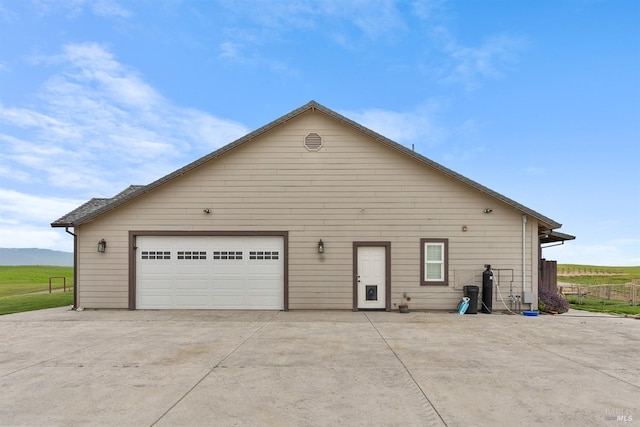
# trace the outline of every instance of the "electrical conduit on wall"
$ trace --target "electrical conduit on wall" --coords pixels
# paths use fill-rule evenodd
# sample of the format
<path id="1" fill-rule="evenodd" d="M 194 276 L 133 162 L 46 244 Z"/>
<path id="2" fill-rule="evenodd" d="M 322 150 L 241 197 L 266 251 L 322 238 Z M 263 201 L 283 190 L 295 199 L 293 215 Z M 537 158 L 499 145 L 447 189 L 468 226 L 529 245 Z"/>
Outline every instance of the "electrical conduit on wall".
<path id="1" fill-rule="evenodd" d="M 522 214 L 522 292 L 521 299 L 524 300 L 526 291 L 526 232 L 527 216 Z M 530 308 L 533 309 L 533 307 Z"/>

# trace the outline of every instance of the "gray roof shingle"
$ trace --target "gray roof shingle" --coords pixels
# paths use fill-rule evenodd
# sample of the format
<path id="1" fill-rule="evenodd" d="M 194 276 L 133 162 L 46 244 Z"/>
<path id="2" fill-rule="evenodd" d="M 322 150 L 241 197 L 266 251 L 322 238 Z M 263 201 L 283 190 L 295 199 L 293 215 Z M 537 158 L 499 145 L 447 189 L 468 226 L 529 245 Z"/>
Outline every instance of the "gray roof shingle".
<path id="1" fill-rule="evenodd" d="M 145 186 L 141 185 L 132 185 L 111 198 L 93 198 L 87 202 L 60 218 L 51 224 L 52 227 L 72 227 L 75 225 L 79 225 L 79 220 L 92 214 L 102 208 L 118 201 L 124 198 Z"/>

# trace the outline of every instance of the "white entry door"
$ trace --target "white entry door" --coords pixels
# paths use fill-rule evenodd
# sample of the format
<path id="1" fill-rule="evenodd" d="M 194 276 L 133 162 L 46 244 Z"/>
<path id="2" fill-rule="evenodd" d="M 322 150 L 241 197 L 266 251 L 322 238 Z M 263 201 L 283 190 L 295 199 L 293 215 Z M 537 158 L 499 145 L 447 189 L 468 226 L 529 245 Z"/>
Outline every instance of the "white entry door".
<path id="1" fill-rule="evenodd" d="M 383 246 L 359 246 L 357 250 L 357 293 L 358 309 L 386 309 L 386 248 Z"/>

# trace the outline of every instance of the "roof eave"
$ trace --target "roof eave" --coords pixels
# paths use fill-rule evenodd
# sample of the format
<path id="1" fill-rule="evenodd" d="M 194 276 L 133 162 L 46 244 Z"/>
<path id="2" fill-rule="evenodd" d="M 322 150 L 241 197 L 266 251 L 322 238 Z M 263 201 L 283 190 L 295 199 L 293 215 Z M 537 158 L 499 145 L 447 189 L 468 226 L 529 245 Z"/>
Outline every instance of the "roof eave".
<path id="1" fill-rule="evenodd" d="M 575 240 L 576 236 L 551 230 L 545 233 L 540 236 L 540 243 L 544 244 L 547 243 L 554 243 Z"/>
<path id="2" fill-rule="evenodd" d="M 59 228 L 66 227 L 64 228 L 70 227 L 74 227 L 74 224 L 72 223 L 61 223 L 55 222 L 50 224 L 50 226 L 53 228 Z"/>

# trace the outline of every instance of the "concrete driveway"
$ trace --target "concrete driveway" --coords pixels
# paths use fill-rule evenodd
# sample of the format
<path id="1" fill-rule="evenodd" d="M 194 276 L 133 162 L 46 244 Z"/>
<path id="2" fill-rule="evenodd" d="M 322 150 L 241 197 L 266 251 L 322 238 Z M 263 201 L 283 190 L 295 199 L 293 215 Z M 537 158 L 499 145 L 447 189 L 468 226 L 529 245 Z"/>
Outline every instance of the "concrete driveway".
<path id="1" fill-rule="evenodd" d="M 530 425 L 597 426 L 640 425 L 640 320 L 574 312 L 558 316 L 460 315 L 448 313 L 413 313 L 305 311 L 278 312 L 218 311 L 71 311 L 63 308 L 0 316 L 0 425 L 86 425 L 141 426 L 210 425 L 289 426 L 335 425 L 358 426 L 497 426 Z"/>

